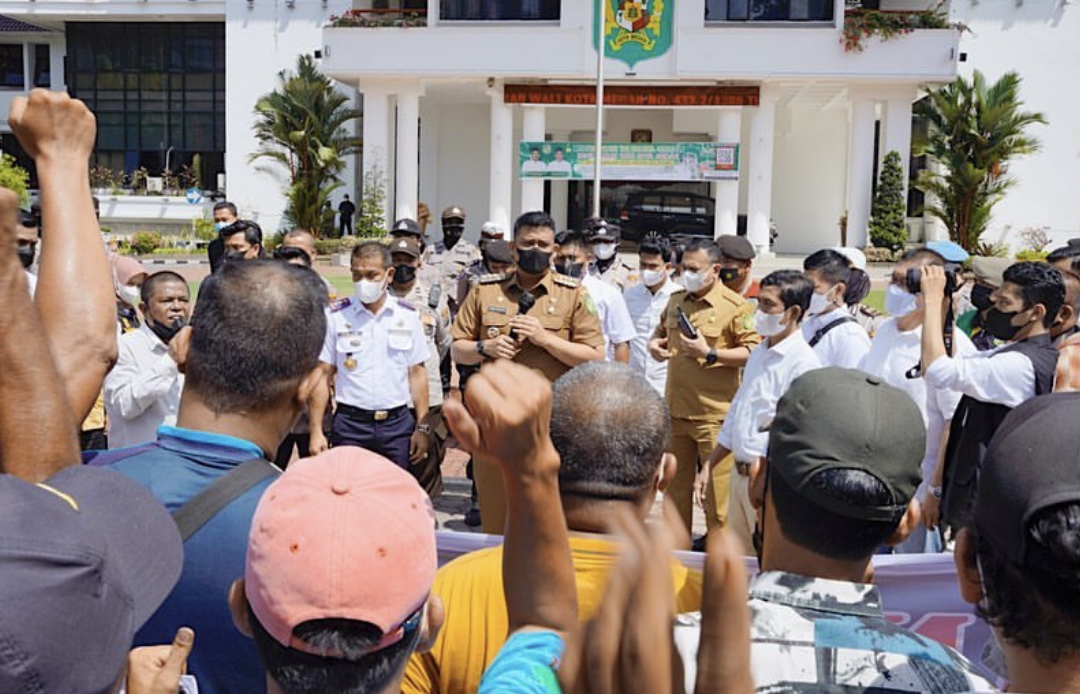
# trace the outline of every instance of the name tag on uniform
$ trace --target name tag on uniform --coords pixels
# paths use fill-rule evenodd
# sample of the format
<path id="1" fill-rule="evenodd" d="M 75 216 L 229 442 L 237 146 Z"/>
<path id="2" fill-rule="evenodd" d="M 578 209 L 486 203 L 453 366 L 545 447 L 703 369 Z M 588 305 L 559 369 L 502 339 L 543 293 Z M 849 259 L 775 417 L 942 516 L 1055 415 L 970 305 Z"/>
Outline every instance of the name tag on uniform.
<path id="1" fill-rule="evenodd" d="M 347 354 L 359 351 L 362 343 L 361 338 L 361 333 L 358 331 L 342 331 L 337 333 L 335 347 L 338 352 Z"/>
<path id="2" fill-rule="evenodd" d="M 498 314 L 507 315 L 508 311 L 506 307 L 498 306 L 488 306 L 486 310 L 489 312 Z"/>

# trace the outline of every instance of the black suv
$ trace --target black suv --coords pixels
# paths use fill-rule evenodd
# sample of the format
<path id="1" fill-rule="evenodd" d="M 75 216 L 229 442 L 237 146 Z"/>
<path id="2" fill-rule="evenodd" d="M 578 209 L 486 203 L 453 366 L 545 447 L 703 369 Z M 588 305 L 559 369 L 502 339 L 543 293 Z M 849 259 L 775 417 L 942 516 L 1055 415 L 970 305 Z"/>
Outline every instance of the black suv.
<path id="1" fill-rule="evenodd" d="M 709 197 L 690 193 L 668 192 L 638 192 L 629 194 L 625 205 L 621 210 L 619 222 L 622 230 L 622 239 L 638 243 L 667 237 L 668 241 L 685 242 L 693 238 L 714 238 L 715 201 Z M 737 234 L 744 237 L 747 233 L 747 216 L 740 213 L 737 217 Z M 770 220 L 769 236 L 770 246 L 774 243 L 778 235 L 774 223 Z"/>

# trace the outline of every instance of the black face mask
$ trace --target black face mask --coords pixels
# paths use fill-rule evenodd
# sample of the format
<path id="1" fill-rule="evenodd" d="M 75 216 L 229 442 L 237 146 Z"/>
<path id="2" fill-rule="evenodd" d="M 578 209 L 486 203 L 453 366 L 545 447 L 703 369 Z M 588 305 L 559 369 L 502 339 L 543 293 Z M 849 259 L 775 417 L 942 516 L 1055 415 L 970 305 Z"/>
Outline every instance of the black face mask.
<path id="1" fill-rule="evenodd" d="M 461 238 L 463 231 L 463 227 L 444 227 L 443 230 L 444 237 L 443 242 L 448 249 L 452 249 Z"/>
<path id="2" fill-rule="evenodd" d="M 739 274 L 739 268 L 721 268 L 719 272 L 719 277 L 722 283 L 729 284 L 738 280 Z"/>
<path id="3" fill-rule="evenodd" d="M 985 311 L 990 308 L 992 304 L 991 295 L 993 291 L 990 287 L 979 285 L 975 285 L 971 291 L 971 301 L 974 307 L 980 311 Z"/>
<path id="4" fill-rule="evenodd" d="M 533 248 L 531 249 L 518 249 L 518 267 L 527 274 L 536 275 L 542 274 L 550 268 L 551 259 L 552 253 Z"/>
<path id="5" fill-rule="evenodd" d="M 417 269 L 407 264 L 398 264 L 394 266 L 393 284 L 406 285 L 414 281 L 416 278 Z"/>
<path id="6" fill-rule="evenodd" d="M 182 318 L 178 318 L 169 323 L 160 323 L 150 320 L 145 321 L 147 325 L 165 344 L 169 344 L 173 338 L 187 323 L 186 319 Z"/>
<path id="7" fill-rule="evenodd" d="M 585 263 L 574 262 L 567 260 L 557 261 L 554 266 L 555 270 L 561 274 L 571 277 L 579 279 L 584 275 Z"/>
<path id="8" fill-rule="evenodd" d="M 241 262 L 246 260 L 245 253 L 238 251 L 233 251 L 226 253 L 223 257 L 223 263 L 228 263 Z"/>
<path id="9" fill-rule="evenodd" d="M 983 322 L 984 329 L 992 336 L 998 339 L 1006 341 L 1011 341 L 1016 335 L 1021 330 L 1022 326 L 1015 326 L 1010 322 L 1021 312 L 1015 311 L 1006 313 L 1001 311 L 996 308 L 990 308 Z"/>
<path id="10" fill-rule="evenodd" d="M 24 269 L 28 269 L 33 263 L 35 252 L 34 246 L 22 246 L 17 248 L 20 261 Z"/>

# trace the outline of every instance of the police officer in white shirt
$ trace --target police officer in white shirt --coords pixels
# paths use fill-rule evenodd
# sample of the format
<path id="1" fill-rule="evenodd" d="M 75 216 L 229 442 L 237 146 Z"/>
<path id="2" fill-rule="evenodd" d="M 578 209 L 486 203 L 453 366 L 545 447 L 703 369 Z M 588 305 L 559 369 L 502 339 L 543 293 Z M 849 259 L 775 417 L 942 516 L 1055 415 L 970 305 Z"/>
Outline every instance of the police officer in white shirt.
<path id="1" fill-rule="evenodd" d="M 859 368 L 906 392 L 920 409 L 927 431 L 925 452 L 922 464 L 923 479 L 917 494 L 923 505 L 923 523 L 912 531 L 907 540 L 893 548 L 896 553 L 939 552 L 941 547 L 938 534 L 931 532 L 936 528 L 937 499 L 927 494 L 932 481 L 945 432 L 962 395 L 960 391 L 950 388 L 929 387 L 918 368 L 921 356 L 922 323 L 925 314 L 922 294 L 917 291 L 912 294 L 908 285 L 908 272 L 927 265 L 944 266 L 947 261 L 940 254 L 926 248 L 917 248 L 906 252 L 895 267 L 885 296 L 885 307 L 890 316 L 879 325 L 868 353 Z M 969 338 L 954 325 L 951 329 L 953 354 L 965 355 L 976 351 Z M 958 247 L 960 255 L 950 255 L 949 262 L 963 262 L 967 254 Z"/>
<path id="2" fill-rule="evenodd" d="M 765 339 L 752 351 L 745 366 L 742 383 L 731 404 L 708 462 L 695 481 L 695 495 L 702 505 L 708 480 L 717 464 L 731 453 L 736 460 L 730 471 L 728 527 L 742 543 L 745 554 L 754 555 L 752 536 L 756 515 L 749 498 L 749 480 L 752 467 L 766 454 L 768 439 L 766 428 L 774 417 L 778 401 L 787 391 L 792 381 L 807 372 L 821 367 L 821 362 L 800 331 L 800 323 L 810 303 L 814 287 L 805 274 L 795 270 L 779 270 L 769 274 L 760 283 L 755 324 L 756 331 Z"/>
<path id="3" fill-rule="evenodd" d="M 626 288 L 624 298 L 636 333 L 630 344 L 630 367 L 643 375 L 653 388 L 663 396 L 667 377 L 667 362 L 653 359 L 648 350 L 649 340 L 662 318 L 670 296 L 685 289 L 674 283 L 669 277 L 672 267 L 669 247 L 664 243 L 641 242 L 638 248 L 641 281 Z"/>
<path id="4" fill-rule="evenodd" d="M 630 357 L 630 342 L 637 334 L 622 294 L 618 289 L 587 272 L 590 255 L 584 236 L 577 231 L 565 230 L 555 236 L 556 248 L 554 259 L 554 269 L 559 273 L 580 280 L 597 307 L 597 313 L 605 339 L 606 360 L 628 364 Z"/>
<path id="5" fill-rule="evenodd" d="M 334 376 L 337 407 L 332 422 L 330 444 L 359 446 L 378 453 L 404 468 L 423 459 L 429 448 L 430 427 L 422 423 L 427 416 L 429 397 L 425 363 L 429 355 L 429 347 L 417 307 L 387 294 L 394 274 L 390 249 L 382 243 L 372 241 L 355 246 L 350 259 L 356 295 L 331 303 L 327 332 L 319 364 L 328 377 Z M 316 396 L 310 401 L 312 430 L 311 447 L 315 454 L 327 445 L 320 424 L 325 404 Z M 410 397 L 415 406 L 415 417 L 409 409 Z"/>
<path id="6" fill-rule="evenodd" d="M 173 338 L 187 322 L 190 316 L 190 298 L 188 285 L 180 275 L 170 271 L 162 271 L 150 275 L 141 287 L 141 302 L 144 319 L 142 327 L 122 335 L 118 341 L 118 360 L 104 380 L 104 401 L 109 424 L 108 439 L 109 448 L 114 449 L 155 441 L 159 426 L 176 424 L 184 378 L 178 371 L 177 363 L 169 346 Z"/>
<path id="7" fill-rule="evenodd" d="M 804 272 L 814 285 L 814 290 L 807 316 L 802 325 L 803 336 L 817 354 L 823 366 L 832 366 L 856 369 L 870 348 L 870 340 L 866 331 L 848 311 L 848 300 L 854 298 L 847 294 L 849 286 L 859 280 L 858 285 L 868 285 L 864 280 L 865 272 L 856 268 L 848 258 L 835 250 L 825 249 L 816 252 L 806 258 L 803 265 Z M 850 303 L 856 303 L 863 297 L 859 297 Z"/>

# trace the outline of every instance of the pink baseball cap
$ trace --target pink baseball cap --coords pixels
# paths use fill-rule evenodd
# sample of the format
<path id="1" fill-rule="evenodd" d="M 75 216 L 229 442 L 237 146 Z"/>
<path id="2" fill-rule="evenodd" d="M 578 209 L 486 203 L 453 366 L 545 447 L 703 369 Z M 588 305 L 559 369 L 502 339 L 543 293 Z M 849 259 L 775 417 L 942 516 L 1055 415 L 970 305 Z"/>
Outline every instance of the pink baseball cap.
<path id="1" fill-rule="evenodd" d="M 311 620 L 336 618 L 368 622 L 380 628 L 385 636 L 367 652 L 374 652 L 402 640 L 408 627 L 415 625 L 431 589 L 437 568 L 433 507 L 428 496 L 409 473 L 377 454 L 358 447 L 344 446 L 295 462 L 264 492 L 252 521 L 245 571 L 247 597 L 253 613 L 267 633 L 284 646 L 323 657 L 341 657 L 298 640 L 292 633 L 296 626 Z"/>

